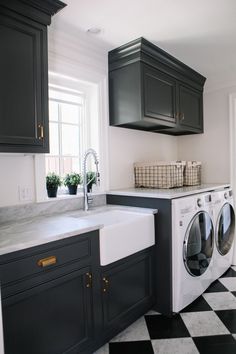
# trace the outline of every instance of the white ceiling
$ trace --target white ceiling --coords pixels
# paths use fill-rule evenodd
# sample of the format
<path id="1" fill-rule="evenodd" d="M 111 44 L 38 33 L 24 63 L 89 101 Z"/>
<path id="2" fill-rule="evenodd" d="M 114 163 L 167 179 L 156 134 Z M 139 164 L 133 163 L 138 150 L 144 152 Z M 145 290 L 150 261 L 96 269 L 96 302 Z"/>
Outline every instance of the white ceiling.
<path id="1" fill-rule="evenodd" d="M 236 82 L 236 0 L 64 0 L 69 5 L 54 17 L 58 27 L 61 24 L 75 27 L 77 30 L 85 32 L 92 27 L 101 27 L 101 33 L 94 35 L 90 35 L 109 50 L 141 36 L 151 41 L 206 76 L 213 83 Z"/>

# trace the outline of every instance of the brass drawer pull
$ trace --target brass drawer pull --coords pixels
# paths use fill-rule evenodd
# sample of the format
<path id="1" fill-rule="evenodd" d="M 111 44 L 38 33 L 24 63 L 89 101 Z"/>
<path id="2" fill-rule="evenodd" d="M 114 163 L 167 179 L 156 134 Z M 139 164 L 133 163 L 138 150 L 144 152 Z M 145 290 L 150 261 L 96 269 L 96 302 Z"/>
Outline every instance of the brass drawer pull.
<path id="1" fill-rule="evenodd" d="M 39 136 L 39 140 L 45 139 L 44 138 L 44 126 L 41 124 L 39 124 L 38 127 L 40 132 Z"/>
<path id="2" fill-rule="evenodd" d="M 108 291 L 109 281 L 106 277 L 102 277 L 104 278 L 102 279 L 103 281 L 103 285 L 104 283 L 103 288 L 103 292 L 107 292 Z"/>
<path id="3" fill-rule="evenodd" d="M 87 281 L 86 282 L 86 286 L 87 288 L 91 288 L 92 286 L 92 274 L 90 273 L 86 273 Z"/>
<path id="4" fill-rule="evenodd" d="M 41 267 L 46 267 L 51 265 L 56 264 L 57 260 L 57 258 L 55 256 L 51 256 L 43 259 L 40 259 L 37 263 L 38 266 Z"/>

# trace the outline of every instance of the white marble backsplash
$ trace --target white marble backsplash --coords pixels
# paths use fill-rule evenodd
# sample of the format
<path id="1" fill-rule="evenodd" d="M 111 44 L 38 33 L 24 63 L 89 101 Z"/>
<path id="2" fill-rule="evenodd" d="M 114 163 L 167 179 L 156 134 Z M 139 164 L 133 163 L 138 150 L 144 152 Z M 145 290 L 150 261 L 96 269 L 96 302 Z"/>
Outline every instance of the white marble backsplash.
<path id="1" fill-rule="evenodd" d="M 61 197 L 43 202 L 35 203 L 30 203 L 22 205 L 10 206 L 0 208 L 0 224 L 9 222 L 13 221 L 17 221 L 28 218 L 32 218 L 40 216 L 48 216 L 60 213 L 77 210 L 83 208 L 83 196 L 77 196 L 79 195 L 68 198 L 69 197 L 64 197 L 66 198 Z M 93 194 L 93 201 L 92 206 L 95 207 L 102 206 L 106 204 L 106 194 Z"/>

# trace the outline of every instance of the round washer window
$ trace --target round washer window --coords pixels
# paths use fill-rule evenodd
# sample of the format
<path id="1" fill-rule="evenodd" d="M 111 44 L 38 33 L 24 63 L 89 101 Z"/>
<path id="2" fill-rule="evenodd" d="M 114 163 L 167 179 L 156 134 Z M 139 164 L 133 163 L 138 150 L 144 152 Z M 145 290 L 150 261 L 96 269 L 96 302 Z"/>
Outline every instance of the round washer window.
<path id="1" fill-rule="evenodd" d="M 207 269 L 210 263 L 212 257 L 213 251 L 213 245 L 214 235 L 213 224 L 211 218 L 208 213 L 203 211 L 195 215 L 190 224 L 187 230 L 184 241 L 184 263 L 187 270 L 191 275 L 196 276 L 201 276 Z"/>
<path id="2" fill-rule="evenodd" d="M 232 246 L 234 238 L 235 222 L 235 216 L 233 208 L 229 203 L 225 203 L 220 212 L 217 224 L 216 241 L 217 248 L 219 252 L 221 255 L 225 255 L 228 253 Z"/>

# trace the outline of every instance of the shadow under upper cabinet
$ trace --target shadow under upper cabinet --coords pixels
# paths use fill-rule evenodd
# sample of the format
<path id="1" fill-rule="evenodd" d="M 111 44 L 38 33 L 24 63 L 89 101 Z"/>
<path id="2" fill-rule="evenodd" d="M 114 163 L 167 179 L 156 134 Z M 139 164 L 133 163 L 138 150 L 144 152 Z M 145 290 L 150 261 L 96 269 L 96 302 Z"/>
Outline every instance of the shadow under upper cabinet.
<path id="1" fill-rule="evenodd" d="M 110 114 L 110 125 L 122 127 L 175 135 L 179 135 L 203 133 L 203 88 L 206 78 L 175 58 L 142 37 L 109 52 L 109 92 Z"/>

